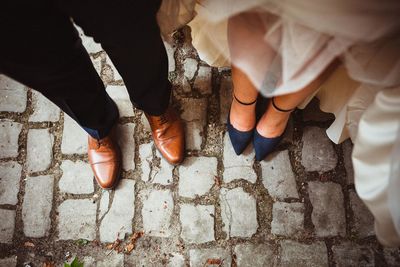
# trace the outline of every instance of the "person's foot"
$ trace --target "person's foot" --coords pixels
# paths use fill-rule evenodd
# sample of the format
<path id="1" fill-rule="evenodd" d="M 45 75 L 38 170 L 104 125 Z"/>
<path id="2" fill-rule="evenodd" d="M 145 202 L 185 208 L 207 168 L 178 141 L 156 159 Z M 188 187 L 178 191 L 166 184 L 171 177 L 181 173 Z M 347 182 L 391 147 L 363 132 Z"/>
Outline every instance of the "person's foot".
<path id="1" fill-rule="evenodd" d="M 283 112 L 278 110 L 273 106 L 271 100 L 266 111 L 260 119 L 256 127 L 258 133 L 262 136 L 268 138 L 274 138 L 282 135 L 286 128 L 291 112 Z"/>
<path id="2" fill-rule="evenodd" d="M 230 110 L 229 117 L 230 115 L 229 120 L 232 125 L 236 130 L 244 132 L 254 129 L 256 121 L 256 117 L 255 108 L 256 102 L 246 103 L 246 105 L 239 103 L 237 100 L 233 99 Z"/>
<path id="3" fill-rule="evenodd" d="M 176 165 L 182 162 L 184 157 L 185 140 L 184 131 L 183 125 L 179 116 L 172 108 L 168 108 L 166 112 L 159 116 L 153 116 L 145 113 L 150 125 L 154 142 L 157 148 L 165 159 L 171 164 Z"/>
<path id="4" fill-rule="evenodd" d="M 104 189 L 110 189 L 114 188 L 118 181 L 120 172 L 121 164 L 121 155 L 120 150 L 118 144 L 112 139 L 111 134 L 106 137 L 99 140 L 94 138 L 89 135 L 88 138 L 88 154 L 89 162 L 94 173 L 95 178 L 100 187 Z"/>

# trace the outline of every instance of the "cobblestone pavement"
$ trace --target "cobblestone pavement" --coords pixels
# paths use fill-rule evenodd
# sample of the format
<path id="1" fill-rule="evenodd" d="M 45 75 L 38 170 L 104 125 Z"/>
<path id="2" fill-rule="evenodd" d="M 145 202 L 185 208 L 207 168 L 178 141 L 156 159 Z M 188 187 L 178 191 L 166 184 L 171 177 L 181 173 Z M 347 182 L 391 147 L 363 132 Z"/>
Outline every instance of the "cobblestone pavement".
<path id="1" fill-rule="evenodd" d="M 184 163 L 177 167 L 170 166 L 155 149 L 147 123 L 141 111 L 133 109 L 121 78 L 102 48 L 87 37 L 83 40 L 99 73 L 107 86 L 107 91 L 117 103 L 121 116 L 118 124 L 119 140 L 123 153 L 123 166 L 122 179 L 115 191 L 103 191 L 96 185 L 85 154 L 87 145 L 86 134 L 65 114 L 39 94 L 5 77 L 0 75 L 0 266 L 40 266 L 47 262 L 61 266 L 64 261 L 70 262 L 76 256 L 88 266 L 400 266 L 399 249 L 385 249 L 378 244 L 374 235 L 372 217 L 355 193 L 350 155 L 353 145 L 348 141 L 340 145 L 333 145 L 324 132 L 332 121 L 332 116 L 320 112 L 314 100 L 306 110 L 294 112 L 283 142 L 276 153 L 260 163 L 255 162 L 251 146 L 241 157 L 235 155 L 227 137 L 225 120 L 230 102 L 232 88 L 229 69 L 212 68 L 200 61 L 196 52 L 190 44 L 189 28 L 175 34 L 175 46 L 167 46 L 170 60 L 170 78 L 174 85 L 173 104 L 179 109 L 186 124 L 187 151 Z"/>

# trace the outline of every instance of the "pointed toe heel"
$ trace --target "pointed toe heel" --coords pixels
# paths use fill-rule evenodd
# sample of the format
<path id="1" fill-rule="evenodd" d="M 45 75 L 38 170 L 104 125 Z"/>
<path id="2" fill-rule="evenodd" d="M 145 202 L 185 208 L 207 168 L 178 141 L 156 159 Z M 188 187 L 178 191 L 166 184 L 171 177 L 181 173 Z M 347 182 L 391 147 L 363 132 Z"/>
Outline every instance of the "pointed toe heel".
<path id="1" fill-rule="evenodd" d="M 282 139 L 283 135 L 283 134 L 277 137 L 271 138 L 267 138 L 260 135 L 257 130 L 254 130 L 253 146 L 254 146 L 256 161 L 261 161 L 272 152 L 273 152 Z"/>
<path id="2" fill-rule="evenodd" d="M 236 154 L 239 155 L 244 151 L 251 141 L 253 136 L 254 129 L 252 129 L 248 131 L 240 131 L 234 128 L 230 122 L 229 116 L 228 114 L 227 124 L 228 132 L 231 142 L 232 145 Z"/>

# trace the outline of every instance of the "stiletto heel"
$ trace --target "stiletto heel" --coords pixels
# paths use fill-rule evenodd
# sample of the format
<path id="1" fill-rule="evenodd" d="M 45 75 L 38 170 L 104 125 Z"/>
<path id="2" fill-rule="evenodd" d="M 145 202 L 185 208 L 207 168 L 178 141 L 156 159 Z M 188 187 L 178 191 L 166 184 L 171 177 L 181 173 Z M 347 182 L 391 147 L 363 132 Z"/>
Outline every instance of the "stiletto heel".
<path id="1" fill-rule="evenodd" d="M 251 141 L 252 139 L 255 127 L 252 129 L 248 131 L 240 131 L 234 128 L 230 121 L 230 112 L 229 112 L 227 120 L 227 124 L 228 132 L 232 145 L 236 154 L 239 155 L 242 153 Z M 233 95 L 235 100 L 240 104 L 245 105 L 251 105 L 255 103 L 256 103 L 257 99 L 254 101 L 249 103 L 245 103 L 237 99 L 235 95 Z"/>
<path id="2" fill-rule="evenodd" d="M 256 128 L 255 128 L 253 141 L 253 145 L 255 150 L 255 156 L 257 161 L 261 161 L 262 160 L 269 154 L 273 151 L 280 142 L 281 141 L 286 130 L 279 136 L 271 138 L 265 137 L 264 137 L 258 132 Z M 276 110 L 283 112 L 290 112 L 294 110 L 294 109 L 287 110 L 277 107 L 274 101 L 274 98 L 271 99 L 272 105 Z"/>

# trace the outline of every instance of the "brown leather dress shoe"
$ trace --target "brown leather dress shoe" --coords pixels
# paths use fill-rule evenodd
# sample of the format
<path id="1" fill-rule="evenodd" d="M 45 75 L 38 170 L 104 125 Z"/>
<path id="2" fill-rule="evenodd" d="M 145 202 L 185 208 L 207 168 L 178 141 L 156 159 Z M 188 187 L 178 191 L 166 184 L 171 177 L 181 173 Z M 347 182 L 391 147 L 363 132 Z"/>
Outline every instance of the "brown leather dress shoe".
<path id="1" fill-rule="evenodd" d="M 160 116 L 153 116 L 145 114 L 150 124 L 152 130 L 152 134 L 155 144 L 157 148 L 166 160 L 171 164 L 176 165 L 182 162 L 184 157 L 185 140 L 184 131 L 183 125 L 179 116 L 172 108 L 168 108 L 166 112 Z"/>
<path id="2" fill-rule="evenodd" d="M 90 164 L 97 182 L 101 188 L 106 189 L 112 189 L 116 184 L 118 180 L 120 172 L 121 162 L 121 155 L 119 147 L 112 139 L 110 135 L 102 139 L 98 140 L 93 138 L 89 134 L 88 141 L 88 156 Z"/>

